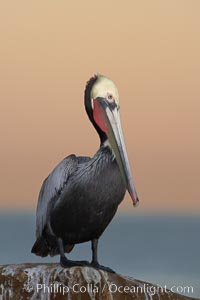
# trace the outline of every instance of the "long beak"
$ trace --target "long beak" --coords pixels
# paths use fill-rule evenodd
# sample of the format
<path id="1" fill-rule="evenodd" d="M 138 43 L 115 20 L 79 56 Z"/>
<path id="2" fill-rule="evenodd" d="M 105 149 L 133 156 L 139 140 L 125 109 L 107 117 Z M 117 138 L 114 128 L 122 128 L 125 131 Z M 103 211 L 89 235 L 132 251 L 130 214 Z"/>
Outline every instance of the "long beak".
<path id="1" fill-rule="evenodd" d="M 114 106 L 104 99 L 103 101 L 102 97 L 100 101 L 98 101 L 99 105 L 99 109 L 101 110 L 101 116 L 103 117 L 105 124 L 107 128 L 106 133 L 115 155 L 122 177 L 133 202 L 133 205 L 136 206 L 137 205 L 139 201 L 133 181 L 133 179 L 126 149 L 122 130 L 120 118 L 119 111 L 116 106 Z"/>

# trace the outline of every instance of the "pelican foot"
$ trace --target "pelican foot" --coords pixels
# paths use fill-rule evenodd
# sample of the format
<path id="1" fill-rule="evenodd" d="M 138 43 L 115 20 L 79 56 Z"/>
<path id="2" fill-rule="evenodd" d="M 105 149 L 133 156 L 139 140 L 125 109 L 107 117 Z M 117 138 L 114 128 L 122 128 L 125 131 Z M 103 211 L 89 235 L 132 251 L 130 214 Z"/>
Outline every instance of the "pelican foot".
<path id="1" fill-rule="evenodd" d="M 98 263 L 94 262 L 91 262 L 90 266 L 94 267 L 93 268 L 102 270 L 108 272 L 113 273 L 117 273 L 115 271 L 108 267 L 103 266 Z"/>
<path id="2" fill-rule="evenodd" d="M 76 266 L 90 266 L 90 263 L 87 261 L 77 261 L 69 260 L 65 257 L 61 257 L 60 259 L 60 263 L 61 267 L 66 268 L 68 268 Z"/>

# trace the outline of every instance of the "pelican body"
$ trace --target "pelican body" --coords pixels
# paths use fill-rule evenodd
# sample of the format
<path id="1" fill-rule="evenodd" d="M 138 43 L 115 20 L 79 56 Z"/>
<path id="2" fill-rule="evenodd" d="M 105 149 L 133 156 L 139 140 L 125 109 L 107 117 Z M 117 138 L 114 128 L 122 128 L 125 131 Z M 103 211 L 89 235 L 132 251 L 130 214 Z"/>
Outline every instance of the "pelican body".
<path id="1" fill-rule="evenodd" d="M 61 266 L 66 267 L 88 265 L 108 271 L 112 271 L 112 269 L 99 265 L 97 251 L 99 238 L 102 234 L 114 216 L 120 203 L 123 199 L 127 189 L 135 206 L 139 200 L 134 185 L 123 137 L 119 114 L 119 97 L 117 89 L 114 83 L 108 78 L 102 75 L 96 75 L 88 81 L 85 90 L 85 107 L 89 118 L 100 137 L 100 147 L 96 153 L 92 158 L 80 156 L 70 155 L 61 161 L 44 181 L 40 191 L 37 208 L 36 217 L 36 241 L 33 246 L 32 252 L 43 257 L 48 255 L 52 256 L 60 254 L 60 262 Z M 70 252 L 75 244 L 92 241 L 92 259 L 91 263 L 84 261 L 73 261 L 68 259 L 64 254 Z"/>

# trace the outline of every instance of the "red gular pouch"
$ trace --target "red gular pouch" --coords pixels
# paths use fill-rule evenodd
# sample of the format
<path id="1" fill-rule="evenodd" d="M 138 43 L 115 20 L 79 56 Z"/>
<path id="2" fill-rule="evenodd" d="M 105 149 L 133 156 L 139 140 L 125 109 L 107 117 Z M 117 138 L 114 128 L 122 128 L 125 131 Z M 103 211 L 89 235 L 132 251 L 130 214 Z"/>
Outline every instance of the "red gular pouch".
<path id="1" fill-rule="evenodd" d="M 96 99 L 94 99 L 93 102 L 93 117 L 96 123 L 103 132 L 108 136 L 108 129 L 106 124 L 105 113 L 104 108 L 103 108 L 101 103 Z"/>

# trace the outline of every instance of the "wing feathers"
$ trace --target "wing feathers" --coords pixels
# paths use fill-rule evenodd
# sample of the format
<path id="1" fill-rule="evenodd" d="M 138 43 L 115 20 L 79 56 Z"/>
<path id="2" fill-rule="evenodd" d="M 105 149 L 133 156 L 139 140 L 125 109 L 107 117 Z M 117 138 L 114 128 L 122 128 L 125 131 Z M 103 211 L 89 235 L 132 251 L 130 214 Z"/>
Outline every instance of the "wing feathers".
<path id="1" fill-rule="evenodd" d="M 76 156 L 72 154 L 65 158 L 61 161 L 44 181 L 40 190 L 38 202 L 36 216 L 36 236 L 37 238 L 41 236 L 44 228 L 47 224 L 50 213 L 52 206 L 59 196 L 63 188 L 67 183 L 69 176 L 74 172 L 77 167 L 78 161 Z"/>

